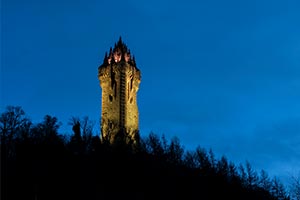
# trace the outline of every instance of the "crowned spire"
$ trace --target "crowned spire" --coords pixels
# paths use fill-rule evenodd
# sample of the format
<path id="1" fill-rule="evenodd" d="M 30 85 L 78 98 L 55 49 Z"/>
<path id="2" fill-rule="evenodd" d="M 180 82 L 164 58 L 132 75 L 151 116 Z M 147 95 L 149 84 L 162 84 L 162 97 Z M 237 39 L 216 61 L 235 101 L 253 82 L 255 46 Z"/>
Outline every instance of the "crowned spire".
<path id="1" fill-rule="evenodd" d="M 116 63 L 123 61 L 127 62 L 128 63 L 133 64 L 135 67 L 135 63 L 133 60 L 132 56 L 130 52 L 130 50 L 127 46 L 122 40 L 122 38 L 120 35 L 118 42 L 114 44 L 114 48 L 111 47 L 108 55 L 105 56 L 103 64 L 107 64 Z"/>

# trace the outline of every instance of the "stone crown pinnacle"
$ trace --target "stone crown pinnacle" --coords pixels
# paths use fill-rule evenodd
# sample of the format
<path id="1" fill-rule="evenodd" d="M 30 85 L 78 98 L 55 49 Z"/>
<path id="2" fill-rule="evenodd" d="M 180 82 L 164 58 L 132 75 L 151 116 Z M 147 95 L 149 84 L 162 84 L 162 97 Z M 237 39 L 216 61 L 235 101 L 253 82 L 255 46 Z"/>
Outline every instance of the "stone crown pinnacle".
<path id="1" fill-rule="evenodd" d="M 108 64 L 117 63 L 121 61 L 124 61 L 135 66 L 136 66 L 134 57 L 132 57 L 132 56 L 129 49 L 125 43 L 122 40 L 121 35 L 117 43 L 115 43 L 114 48 L 110 48 L 109 54 L 106 53 L 104 59 L 104 63 L 102 64 Z"/>

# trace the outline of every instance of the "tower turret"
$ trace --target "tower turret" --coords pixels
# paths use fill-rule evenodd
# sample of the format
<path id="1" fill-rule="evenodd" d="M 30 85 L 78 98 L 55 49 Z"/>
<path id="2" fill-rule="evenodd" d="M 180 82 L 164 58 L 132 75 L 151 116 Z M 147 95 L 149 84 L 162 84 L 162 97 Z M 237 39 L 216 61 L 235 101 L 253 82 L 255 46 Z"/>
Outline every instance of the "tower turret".
<path id="1" fill-rule="evenodd" d="M 108 55 L 106 52 L 103 64 L 98 69 L 98 76 L 102 90 L 102 103 L 101 126 L 102 139 L 113 143 L 119 136 L 129 141 L 135 141 L 138 135 L 139 126 L 138 125 L 139 121 L 138 117 L 137 94 L 139 87 L 141 76 L 140 70 L 136 67 L 135 60 L 132 56 L 129 50 L 120 37 L 119 41 L 115 44 L 113 50 L 111 47 Z"/>

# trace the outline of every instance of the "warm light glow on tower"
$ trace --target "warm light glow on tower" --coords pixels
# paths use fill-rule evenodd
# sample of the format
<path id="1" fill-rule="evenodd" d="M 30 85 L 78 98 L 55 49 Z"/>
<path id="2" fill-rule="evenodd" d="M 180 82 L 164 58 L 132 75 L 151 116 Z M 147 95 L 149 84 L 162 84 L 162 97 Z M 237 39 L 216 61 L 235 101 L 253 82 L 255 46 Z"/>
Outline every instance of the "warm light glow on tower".
<path id="1" fill-rule="evenodd" d="M 141 76 L 140 71 L 136 66 L 135 59 L 131 55 L 130 51 L 120 38 L 118 42 L 113 49 L 111 47 L 109 54 L 105 56 L 103 64 L 98 69 L 98 76 L 102 90 L 102 103 L 101 126 L 102 139 L 113 143 L 119 136 L 122 137 L 128 141 L 134 141 L 138 135 L 138 117 L 137 94 Z"/>

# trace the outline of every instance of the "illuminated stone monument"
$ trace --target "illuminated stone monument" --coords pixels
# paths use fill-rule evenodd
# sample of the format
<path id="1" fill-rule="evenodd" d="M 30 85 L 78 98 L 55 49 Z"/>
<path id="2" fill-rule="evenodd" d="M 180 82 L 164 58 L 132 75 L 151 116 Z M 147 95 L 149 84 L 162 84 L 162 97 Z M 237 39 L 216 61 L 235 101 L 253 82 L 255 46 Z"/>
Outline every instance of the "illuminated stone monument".
<path id="1" fill-rule="evenodd" d="M 102 103 L 101 126 L 101 131 L 102 137 L 100 139 L 113 143 L 118 139 L 125 139 L 126 142 L 130 141 L 134 142 L 139 135 L 139 116 L 137 102 L 137 94 L 141 77 L 140 71 L 136 66 L 135 60 L 130 51 L 120 38 L 118 42 L 113 49 L 111 47 L 108 55 L 106 52 L 103 64 L 98 69 L 98 76 L 102 90 Z"/>

